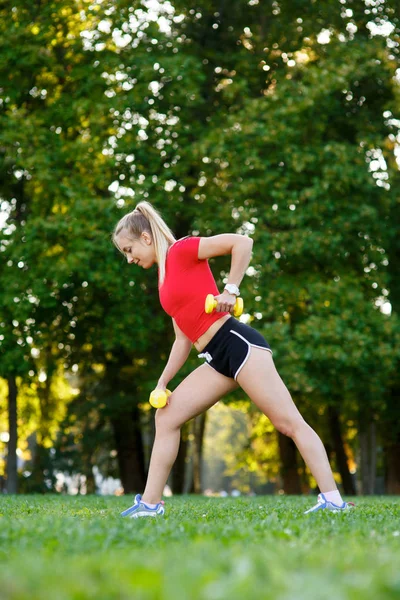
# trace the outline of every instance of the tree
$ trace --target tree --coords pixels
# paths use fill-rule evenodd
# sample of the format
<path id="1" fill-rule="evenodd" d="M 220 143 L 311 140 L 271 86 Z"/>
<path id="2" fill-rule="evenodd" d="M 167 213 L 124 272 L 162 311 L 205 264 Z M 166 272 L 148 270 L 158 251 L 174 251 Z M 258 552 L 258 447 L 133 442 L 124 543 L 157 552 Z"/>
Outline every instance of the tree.
<path id="1" fill-rule="evenodd" d="M 382 419 L 382 404 L 388 378 L 395 372 L 398 356 L 398 318 L 392 314 L 390 320 L 378 311 L 375 302 L 388 293 L 388 245 L 395 236 L 391 216 L 398 202 L 386 178 L 397 178 L 397 168 L 393 163 L 393 145 L 389 142 L 394 123 L 386 120 L 399 92 L 394 76 L 398 61 L 398 48 L 395 42 L 371 33 L 373 26 L 391 18 L 398 38 L 398 23 L 391 2 L 372 11 L 380 17 L 369 17 L 370 10 L 341 11 L 336 3 L 303 6 L 300 18 L 289 2 L 275 6 L 280 20 L 271 17 L 267 34 L 261 17 L 247 7 L 239 25 L 247 24 L 239 41 L 236 9 L 240 3 L 229 4 L 229 14 L 211 13 L 210 3 L 203 2 L 188 23 L 181 22 L 201 69 L 212 55 L 213 93 L 208 96 L 214 114 L 209 116 L 209 129 L 190 148 L 201 167 L 194 199 L 202 206 L 195 220 L 195 229 L 209 234 L 219 232 L 222 223 L 255 238 L 251 282 L 241 284 L 251 299 L 246 308 L 273 344 L 284 375 L 304 411 L 308 414 L 316 395 L 319 403 L 328 401 L 339 407 L 344 395 L 357 404 L 360 432 L 374 419 Z M 293 360 L 308 361 L 302 374 L 293 365 Z M 251 78 L 257 64 L 265 79 Z M 342 456 L 340 460 L 343 480 L 349 475 Z M 390 172 L 379 158 L 388 153 Z M 346 371 L 346 381 L 337 382 L 342 367 Z M 217 45 L 232 52 L 213 52 Z M 235 38 L 241 50 L 232 51 Z M 376 385 L 369 380 L 373 371 Z M 217 23 L 211 31 L 211 19 Z"/>

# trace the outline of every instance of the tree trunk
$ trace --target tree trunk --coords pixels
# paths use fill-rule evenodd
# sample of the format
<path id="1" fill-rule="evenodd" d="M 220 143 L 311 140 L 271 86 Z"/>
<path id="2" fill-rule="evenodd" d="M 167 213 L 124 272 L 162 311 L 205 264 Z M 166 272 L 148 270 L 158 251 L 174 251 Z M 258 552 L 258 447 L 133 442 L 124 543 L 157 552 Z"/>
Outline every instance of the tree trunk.
<path id="1" fill-rule="evenodd" d="M 369 428 L 370 450 L 369 477 L 369 494 L 372 495 L 375 493 L 376 476 L 377 456 L 376 431 L 376 421 L 371 421 Z"/>
<path id="2" fill-rule="evenodd" d="M 185 423 L 181 428 L 181 438 L 177 458 L 173 466 L 170 479 L 172 494 L 183 494 L 184 492 L 185 478 L 186 466 L 188 458 L 189 438 L 189 432 L 190 428 L 188 423 Z"/>
<path id="3" fill-rule="evenodd" d="M 120 414 L 111 418 L 111 422 L 113 429 L 117 452 L 117 457 L 121 482 L 124 489 L 124 493 L 141 493 L 145 485 L 145 476 L 144 453 L 142 437 L 140 425 L 139 410 L 135 405 L 130 412 Z"/>
<path id="4" fill-rule="evenodd" d="M 7 492 L 10 494 L 16 494 L 18 490 L 17 469 L 17 456 L 16 452 L 17 448 L 18 433 L 17 428 L 17 389 L 16 378 L 13 376 L 8 376 L 8 414 L 9 434 L 7 463 Z"/>
<path id="5" fill-rule="evenodd" d="M 361 494 L 366 496 L 368 487 L 368 444 L 366 431 L 359 430 L 360 450 L 360 460 L 361 482 Z"/>
<path id="6" fill-rule="evenodd" d="M 193 490 L 195 494 L 202 494 L 201 475 L 201 467 L 203 448 L 203 444 L 206 421 L 207 413 L 205 412 L 195 418 L 194 427 L 194 443 L 193 466 Z"/>
<path id="7" fill-rule="evenodd" d="M 35 434 L 35 442 L 34 449 L 32 453 L 32 471 L 30 476 L 26 483 L 28 493 L 45 493 L 49 492 L 49 488 L 45 480 L 48 479 L 52 480 L 54 476 L 51 469 L 49 458 L 49 452 L 45 442 L 51 437 L 50 432 L 52 419 L 51 415 L 52 409 L 51 384 L 55 370 L 55 366 L 51 358 L 51 352 L 48 348 L 46 351 L 46 360 L 44 367 L 47 376 L 45 382 L 37 387 L 37 394 L 39 402 L 39 416 L 38 425 Z"/>
<path id="8" fill-rule="evenodd" d="M 294 440 L 278 431 L 278 439 L 281 464 L 281 475 L 283 483 L 283 489 L 286 494 L 302 494 L 301 483 L 298 471 L 297 458 L 297 449 Z"/>
<path id="9" fill-rule="evenodd" d="M 360 444 L 361 482 L 361 490 L 363 495 L 370 495 L 374 493 L 376 476 L 376 426 L 374 421 L 370 421 L 366 426 L 363 422 L 360 426 L 360 434 L 359 432 Z"/>
<path id="10" fill-rule="evenodd" d="M 389 494 L 400 494 L 400 433 L 399 429 L 400 417 L 400 361 L 398 361 L 394 372 L 394 381 L 388 390 L 387 403 L 387 413 L 389 418 L 387 424 L 388 431 L 384 432 L 386 438 L 389 438 L 389 442 L 385 444 L 385 472 L 386 492 Z M 400 237 L 394 227 L 389 238 L 384 245 L 387 255 L 391 257 L 387 270 L 389 277 L 387 286 L 390 291 L 390 301 L 392 309 L 392 315 L 398 318 L 400 310 L 400 279 L 398 273 L 398 266 L 400 258 Z M 400 214 L 400 202 L 395 202 L 391 204 L 391 213 L 389 222 L 394 224 L 399 222 Z"/>
<path id="11" fill-rule="evenodd" d="M 45 483 L 45 472 L 48 460 L 47 454 L 47 450 L 41 443 L 41 437 L 38 431 L 35 434 L 35 441 L 32 450 L 32 471 L 27 484 L 28 486 L 27 493 L 45 493 L 49 491 Z"/>
<path id="12" fill-rule="evenodd" d="M 193 419 L 192 424 L 192 480 L 190 488 L 190 493 L 198 494 L 202 494 L 201 477 L 201 468 L 203 444 L 207 413 L 205 412 Z"/>
<path id="13" fill-rule="evenodd" d="M 96 492 L 96 486 L 95 479 L 93 471 L 93 468 L 90 461 L 87 468 L 84 473 L 86 477 L 86 494 L 95 494 Z"/>
<path id="14" fill-rule="evenodd" d="M 343 442 L 339 413 L 335 407 L 329 405 L 328 410 L 328 416 L 331 438 L 334 449 L 335 450 L 337 466 L 341 477 L 344 493 L 348 495 L 356 495 L 356 491 L 355 482 L 348 468 L 348 461 Z"/>
<path id="15" fill-rule="evenodd" d="M 385 454 L 386 470 L 385 474 L 386 492 L 392 495 L 400 495 L 400 439 L 396 443 L 389 445 L 385 447 Z"/>

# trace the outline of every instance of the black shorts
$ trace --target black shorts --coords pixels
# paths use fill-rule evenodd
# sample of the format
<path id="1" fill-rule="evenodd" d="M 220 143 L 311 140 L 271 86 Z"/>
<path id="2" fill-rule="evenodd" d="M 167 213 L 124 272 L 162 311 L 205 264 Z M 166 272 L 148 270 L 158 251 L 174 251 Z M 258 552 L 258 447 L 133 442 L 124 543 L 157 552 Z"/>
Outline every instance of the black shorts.
<path id="1" fill-rule="evenodd" d="M 235 380 L 250 356 L 251 347 L 262 348 L 267 350 L 273 353 L 268 343 L 260 333 L 251 327 L 239 321 L 235 318 L 231 317 L 222 326 L 198 356 L 200 358 L 205 358 L 208 365 L 212 367 L 220 373 Z"/>

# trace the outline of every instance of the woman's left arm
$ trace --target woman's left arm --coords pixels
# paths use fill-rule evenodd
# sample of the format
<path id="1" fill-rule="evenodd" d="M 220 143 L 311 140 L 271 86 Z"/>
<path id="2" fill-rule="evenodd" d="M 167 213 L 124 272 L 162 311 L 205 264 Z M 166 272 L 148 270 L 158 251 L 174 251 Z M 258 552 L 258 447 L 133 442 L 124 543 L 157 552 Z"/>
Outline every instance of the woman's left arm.
<path id="1" fill-rule="evenodd" d="M 198 256 L 200 260 L 210 258 L 216 256 L 232 254 L 231 267 L 227 283 L 234 284 L 239 287 L 250 262 L 252 252 L 253 242 L 252 238 L 237 234 L 222 234 L 206 238 L 201 238 L 199 243 Z M 229 310 L 231 313 L 236 300 L 235 296 L 225 291 L 217 299 L 218 301 L 217 312 L 221 312 Z"/>

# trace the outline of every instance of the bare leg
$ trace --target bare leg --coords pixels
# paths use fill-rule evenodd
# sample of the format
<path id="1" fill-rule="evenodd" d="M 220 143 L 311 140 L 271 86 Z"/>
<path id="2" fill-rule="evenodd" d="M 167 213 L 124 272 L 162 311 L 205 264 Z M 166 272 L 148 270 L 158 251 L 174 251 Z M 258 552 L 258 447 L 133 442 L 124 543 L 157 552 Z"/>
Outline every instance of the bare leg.
<path id="1" fill-rule="evenodd" d="M 160 502 L 165 485 L 172 467 L 176 459 L 180 441 L 180 429 L 183 424 L 208 409 L 227 393 L 236 389 L 238 385 L 234 380 L 219 373 L 208 365 L 204 364 L 191 373 L 174 391 L 170 397 L 170 403 L 165 407 L 156 411 L 156 434 L 151 456 L 148 477 L 142 501 L 147 503 L 154 504 Z"/>
<path id="2" fill-rule="evenodd" d="M 169 475 L 178 453 L 180 442 L 180 427 L 173 429 L 166 429 L 162 431 L 156 432 L 155 440 L 153 445 L 150 463 L 148 477 L 142 499 L 143 502 L 154 504 L 159 503 L 162 497 L 162 493 L 168 479 Z"/>
<path id="3" fill-rule="evenodd" d="M 337 488 L 323 443 L 315 431 L 306 423 L 295 405 L 287 388 L 276 370 L 271 353 L 269 351 L 251 347 L 251 353 L 247 362 L 241 370 L 237 378 L 238 383 L 251 399 L 270 420 L 279 431 L 293 439 L 300 453 L 315 479 L 321 492 L 333 491 Z"/>

